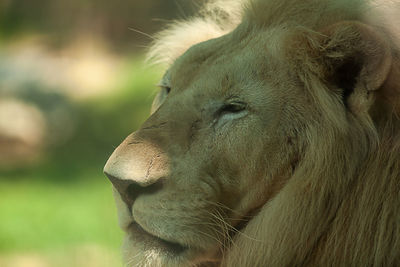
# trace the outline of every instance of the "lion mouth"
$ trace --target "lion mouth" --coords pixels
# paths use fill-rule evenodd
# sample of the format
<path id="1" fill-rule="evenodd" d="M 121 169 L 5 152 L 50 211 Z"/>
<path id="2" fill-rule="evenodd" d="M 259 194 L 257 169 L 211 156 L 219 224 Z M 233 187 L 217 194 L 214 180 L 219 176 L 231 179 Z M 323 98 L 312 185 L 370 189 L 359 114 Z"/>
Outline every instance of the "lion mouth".
<path id="1" fill-rule="evenodd" d="M 175 242 L 168 241 L 150 233 L 142 228 L 137 222 L 134 221 L 129 225 L 128 230 L 129 232 L 135 240 L 137 242 L 142 242 L 152 247 L 156 247 L 170 254 L 176 255 L 181 254 L 189 249 L 188 247 Z"/>

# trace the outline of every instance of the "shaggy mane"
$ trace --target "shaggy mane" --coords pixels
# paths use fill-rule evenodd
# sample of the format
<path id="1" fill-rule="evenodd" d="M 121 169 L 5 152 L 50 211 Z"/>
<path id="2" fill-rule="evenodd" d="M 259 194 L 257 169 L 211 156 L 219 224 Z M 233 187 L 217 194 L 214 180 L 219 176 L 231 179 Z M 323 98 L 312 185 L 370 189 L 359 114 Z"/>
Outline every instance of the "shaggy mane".
<path id="1" fill-rule="evenodd" d="M 199 10 L 198 15 L 186 20 L 178 20 L 166 25 L 165 29 L 156 34 L 147 54 L 147 61 L 154 64 L 169 65 L 190 47 L 195 44 L 225 35 L 235 29 L 241 22 L 250 20 L 253 24 L 272 26 L 288 24 L 294 26 L 301 26 L 311 30 L 317 30 L 322 27 L 342 20 L 350 20 L 367 21 L 371 24 L 379 25 L 391 33 L 395 38 L 399 38 L 398 30 L 392 26 L 400 24 L 400 19 L 397 15 L 400 6 L 391 0 L 304 0 L 300 5 L 298 0 L 269 1 L 261 0 L 205 0 L 203 7 Z"/>
<path id="2" fill-rule="evenodd" d="M 190 47 L 198 43 L 211 39 L 219 37 L 233 30 L 241 21 L 243 16 L 245 0 L 208 0 L 200 10 L 198 15 L 186 20 L 178 20 L 167 25 L 165 29 L 154 36 L 154 40 L 147 55 L 147 61 L 156 64 L 169 65 L 178 57 Z"/>

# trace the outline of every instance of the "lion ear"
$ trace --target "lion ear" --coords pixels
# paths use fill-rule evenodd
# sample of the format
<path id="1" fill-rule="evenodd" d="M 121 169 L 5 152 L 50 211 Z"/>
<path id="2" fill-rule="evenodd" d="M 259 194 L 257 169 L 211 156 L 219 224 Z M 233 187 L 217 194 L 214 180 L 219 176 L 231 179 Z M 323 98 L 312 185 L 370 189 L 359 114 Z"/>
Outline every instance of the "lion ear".
<path id="1" fill-rule="evenodd" d="M 378 31 L 368 25 L 357 22 L 341 22 L 328 27 L 323 30 L 319 46 L 320 57 L 324 69 L 323 74 L 325 79 L 336 86 L 340 90 L 344 103 L 352 112 L 356 113 L 368 110 L 374 102 L 374 98 L 372 92 L 380 89 L 388 77 L 392 64 L 392 55 L 390 45 Z"/>

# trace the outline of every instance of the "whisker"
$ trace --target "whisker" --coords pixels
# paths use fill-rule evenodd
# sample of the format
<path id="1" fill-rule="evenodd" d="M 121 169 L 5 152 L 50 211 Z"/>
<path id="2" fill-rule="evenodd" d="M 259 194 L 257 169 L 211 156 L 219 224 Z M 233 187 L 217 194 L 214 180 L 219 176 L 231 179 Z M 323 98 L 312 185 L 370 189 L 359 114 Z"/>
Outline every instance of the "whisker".
<path id="1" fill-rule="evenodd" d="M 141 34 L 146 37 L 150 38 L 151 40 L 155 40 L 155 38 L 149 34 L 146 33 L 139 30 L 135 29 L 131 27 L 128 29 L 137 33 Z"/>
<path id="2" fill-rule="evenodd" d="M 209 204 L 222 208 L 224 210 L 226 210 L 232 212 L 234 214 L 238 215 L 243 218 L 248 218 L 250 219 L 254 217 L 255 216 L 247 215 L 242 214 L 235 210 L 230 208 L 224 204 L 219 202 L 214 202 L 205 200 L 206 203 Z"/>
<path id="3" fill-rule="evenodd" d="M 236 228 L 228 223 L 227 221 L 226 223 L 226 219 L 230 219 L 225 217 L 225 221 L 223 217 L 219 212 L 220 211 L 216 211 L 218 215 L 213 214 L 212 212 L 207 212 L 211 215 L 217 219 L 223 224 L 227 227 L 232 231 L 236 233 L 241 235 L 242 236 L 254 241 L 259 242 L 264 242 L 261 240 L 257 239 L 250 236 L 249 236 Z M 247 220 L 243 220 L 241 221 L 245 221 Z M 236 219 L 231 219 L 234 220 Z"/>
<path id="4" fill-rule="evenodd" d="M 137 253 L 136 255 L 128 259 L 130 260 L 127 260 L 126 265 L 129 266 L 132 262 L 133 264 L 133 262 L 137 257 L 141 255 L 141 253 Z"/>

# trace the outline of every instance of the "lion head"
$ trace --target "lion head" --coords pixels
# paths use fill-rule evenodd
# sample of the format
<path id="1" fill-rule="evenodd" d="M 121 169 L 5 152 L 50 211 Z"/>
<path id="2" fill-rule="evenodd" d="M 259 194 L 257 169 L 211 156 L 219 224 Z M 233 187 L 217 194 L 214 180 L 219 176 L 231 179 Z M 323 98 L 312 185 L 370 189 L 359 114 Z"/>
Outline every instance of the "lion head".
<path id="1" fill-rule="evenodd" d="M 105 167 L 105 172 L 113 184 L 122 229 L 126 232 L 124 254 L 128 266 L 369 266 L 392 266 L 400 263 L 400 56 L 393 30 L 384 20 L 378 7 L 364 1 L 310 0 L 211 1 L 198 17 L 186 22 L 177 22 L 160 34 L 150 54 L 157 61 L 166 61 L 168 66 L 160 85 L 161 89 L 154 101 L 151 115 L 140 129 L 128 136 L 110 157 Z"/>

